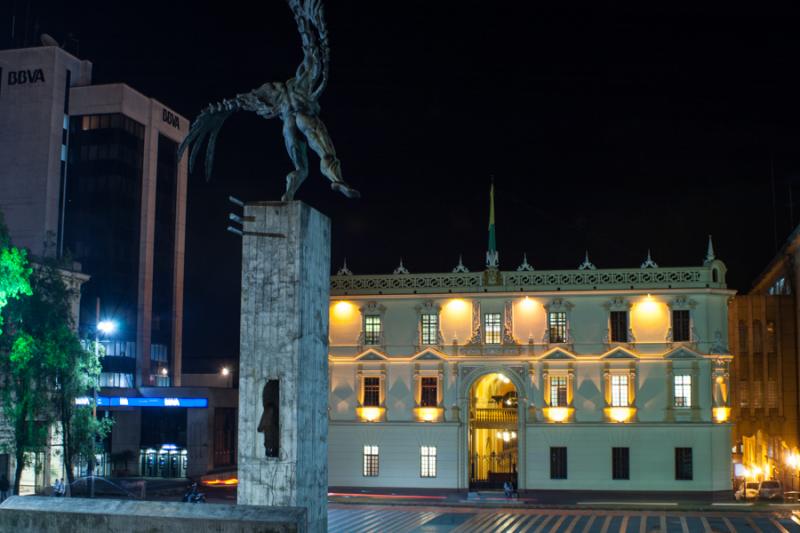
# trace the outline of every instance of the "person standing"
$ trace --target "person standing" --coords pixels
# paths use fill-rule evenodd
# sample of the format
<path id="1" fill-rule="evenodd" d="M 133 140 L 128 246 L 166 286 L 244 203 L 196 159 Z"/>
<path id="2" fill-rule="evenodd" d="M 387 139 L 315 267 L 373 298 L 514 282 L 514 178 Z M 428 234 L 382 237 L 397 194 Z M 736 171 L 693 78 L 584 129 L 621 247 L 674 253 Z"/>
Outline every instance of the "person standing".
<path id="1" fill-rule="evenodd" d="M 0 476 L 0 503 L 4 501 L 9 496 L 10 483 L 5 473 Z"/>

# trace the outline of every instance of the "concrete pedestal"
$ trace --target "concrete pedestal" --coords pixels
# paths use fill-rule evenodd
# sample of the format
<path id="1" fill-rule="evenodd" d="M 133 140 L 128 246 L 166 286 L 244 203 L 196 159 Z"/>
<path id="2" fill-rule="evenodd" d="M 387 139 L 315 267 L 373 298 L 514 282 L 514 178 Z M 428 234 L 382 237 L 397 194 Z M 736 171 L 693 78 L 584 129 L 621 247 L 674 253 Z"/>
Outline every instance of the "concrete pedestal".
<path id="1" fill-rule="evenodd" d="M 242 269 L 238 450 L 238 504 L 298 507 L 307 509 L 308 531 L 323 532 L 327 530 L 328 322 L 330 259 L 330 222 L 324 215 L 299 202 L 259 202 L 245 205 Z M 265 384 L 277 380 L 277 403 L 274 407 L 267 398 L 276 391 L 265 392 Z M 265 432 L 270 433 L 270 419 L 278 423 L 277 439 L 265 438 Z"/>

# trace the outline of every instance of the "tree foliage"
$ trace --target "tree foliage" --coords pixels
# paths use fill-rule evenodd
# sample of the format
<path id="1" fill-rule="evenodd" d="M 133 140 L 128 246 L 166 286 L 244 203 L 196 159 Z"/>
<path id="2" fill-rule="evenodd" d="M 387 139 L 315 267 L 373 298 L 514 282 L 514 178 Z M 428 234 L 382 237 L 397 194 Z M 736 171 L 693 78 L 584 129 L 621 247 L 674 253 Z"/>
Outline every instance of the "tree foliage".
<path id="1" fill-rule="evenodd" d="M 3 220 L 2 213 L 0 213 L 0 329 L 3 324 L 2 310 L 11 299 L 15 299 L 25 295 L 30 296 L 31 292 L 29 281 L 31 269 L 28 263 L 26 251 L 15 248 L 11 245 L 7 229 Z"/>
<path id="2" fill-rule="evenodd" d="M 96 438 L 103 438 L 111 427 L 108 420 L 96 420 L 91 406 L 76 406 L 75 398 L 86 395 L 97 386 L 101 369 L 100 360 L 94 349 L 88 350 L 83 346 L 74 331 L 71 313 L 74 290 L 65 283 L 64 274 L 55 260 L 42 260 L 32 269 L 23 255 L 10 253 L 8 257 L 20 258 L 24 261 L 22 265 L 13 264 L 7 271 L 14 275 L 27 275 L 25 283 L 0 311 L 5 321 L 6 329 L 0 337 L 0 400 L 3 406 L 3 413 L 14 434 L 13 449 L 17 463 L 14 492 L 18 494 L 20 476 L 26 460 L 26 453 L 39 451 L 46 445 L 49 428 L 59 422 L 64 443 L 64 462 L 71 482 L 73 460 L 79 453 L 93 458 Z M 2 252 L 13 249 L 5 233 Z M 4 285 L 12 286 L 9 277 Z"/>

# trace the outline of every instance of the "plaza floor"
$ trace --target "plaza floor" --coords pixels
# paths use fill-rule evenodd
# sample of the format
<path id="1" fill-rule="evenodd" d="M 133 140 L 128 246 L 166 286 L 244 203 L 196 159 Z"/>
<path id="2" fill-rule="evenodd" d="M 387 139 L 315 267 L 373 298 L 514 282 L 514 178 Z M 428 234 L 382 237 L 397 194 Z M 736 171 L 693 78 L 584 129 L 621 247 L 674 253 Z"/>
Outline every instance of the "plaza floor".
<path id="1" fill-rule="evenodd" d="M 442 533 L 493 532 L 524 533 L 648 533 L 652 532 L 675 533 L 753 532 L 760 533 L 785 532 L 800 533 L 800 520 L 794 511 L 737 512 L 621 511 L 537 509 L 474 509 L 463 507 L 404 507 L 377 505 L 355 505 L 329 504 L 329 533 Z"/>

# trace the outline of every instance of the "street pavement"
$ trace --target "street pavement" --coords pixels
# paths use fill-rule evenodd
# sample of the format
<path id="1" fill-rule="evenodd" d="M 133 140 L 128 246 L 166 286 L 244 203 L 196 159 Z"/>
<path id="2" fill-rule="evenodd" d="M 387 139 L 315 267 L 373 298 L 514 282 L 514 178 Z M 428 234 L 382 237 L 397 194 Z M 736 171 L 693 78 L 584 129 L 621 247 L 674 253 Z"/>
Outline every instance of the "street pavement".
<path id="1" fill-rule="evenodd" d="M 648 533 L 652 532 L 671 533 L 730 533 L 745 532 L 768 533 L 800 533 L 800 519 L 790 510 L 738 512 L 732 511 L 685 512 L 665 510 L 631 511 L 552 509 L 495 509 L 435 506 L 403 507 L 387 505 L 363 505 L 329 504 L 329 533 L 457 533 L 480 532 L 537 533 Z"/>

